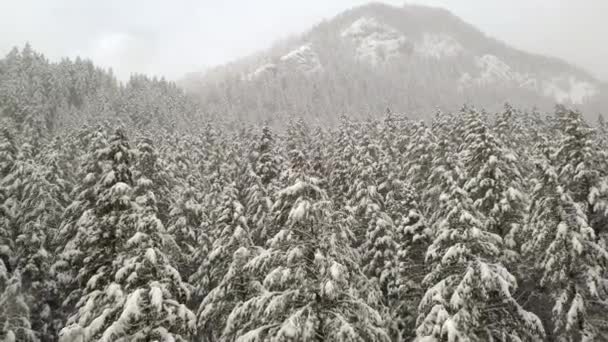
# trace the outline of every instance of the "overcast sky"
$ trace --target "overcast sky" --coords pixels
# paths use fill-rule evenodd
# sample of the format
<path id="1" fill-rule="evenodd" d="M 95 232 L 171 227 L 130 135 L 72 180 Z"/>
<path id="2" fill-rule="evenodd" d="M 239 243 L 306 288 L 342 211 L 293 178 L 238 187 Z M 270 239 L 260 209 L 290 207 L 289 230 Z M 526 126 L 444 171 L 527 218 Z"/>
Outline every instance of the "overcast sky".
<path id="1" fill-rule="evenodd" d="M 107 67 L 112 67 L 120 78 L 125 79 L 132 72 L 162 75 L 175 79 L 188 72 L 223 63 L 267 47 L 274 41 L 287 35 L 305 31 L 320 20 L 331 17 L 349 8 L 370 2 L 362 0 L 175 0 L 171 1 L 149 0 L 103 0 L 94 1 L 72 0 L 1 0 L 0 5 L 0 52 L 3 56 L 15 45 L 22 46 L 27 40 L 37 50 L 54 60 L 64 56 L 74 57 L 78 55 L 93 59 L 95 63 Z M 426 4 L 446 8 L 491 36 L 528 51 L 556 56 L 582 67 L 601 79 L 608 81 L 608 0 L 412 0 L 407 3 Z M 385 0 L 389 4 L 402 5 L 404 0 Z"/>

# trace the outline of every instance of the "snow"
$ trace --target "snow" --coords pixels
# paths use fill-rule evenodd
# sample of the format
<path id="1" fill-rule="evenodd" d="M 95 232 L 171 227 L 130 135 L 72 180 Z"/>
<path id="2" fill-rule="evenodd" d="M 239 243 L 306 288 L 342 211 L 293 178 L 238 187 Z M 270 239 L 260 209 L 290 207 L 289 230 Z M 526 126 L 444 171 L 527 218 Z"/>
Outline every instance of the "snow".
<path id="1" fill-rule="evenodd" d="M 454 57 L 464 52 L 462 45 L 451 36 L 447 34 L 432 34 L 426 33 L 421 40 L 415 44 L 414 51 L 419 55 L 425 57 L 439 59 L 447 57 Z"/>
<path id="2" fill-rule="evenodd" d="M 558 224 L 557 229 L 556 239 L 563 239 L 565 236 L 568 230 L 568 227 L 566 223 L 562 221 Z"/>
<path id="3" fill-rule="evenodd" d="M 542 84 L 543 89 L 542 91 L 545 96 L 552 97 L 559 103 L 565 103 L 569 102 L 573 104 L 581 104 L 590 98 L 596 96 L 599 92 L 598 88 L 590 82 L 578 80 L 575 76 L 561 75 L 563 76 L 556 77 L 543 81 Z"/>
<path id="4" fill-rule="evenodd" d="M 578 323 L 578 319 L 580 314 L 584 313 L 585 309 L 583 299 L 580 294 L 577 293 L 572 302 L 567 314 L 567 328 L 568 330 L 574 326 Z"/>
<path id="5" fill-rule="evenodd" d="M 117 301 L 121 301 L 123 297 L 123 293 L 121 288 L 120 285 L 119 285 L 115 283 L 111 283 L 106 290 L 106 294 L 111 298 L 115 299 Z"/>
<path id="6" fill-rule="evenodd" d="M 278 65 L 274 63 L 266 63 L 258 68 L 247 76 L 246 79 L 248 80 L 252 80 L 269 75 L 274 75 L 277 73 L 278 69 Z"/>
<path id="7" fill-rule="evenodd" d="M 453 262 L 461 256 L 467 253 L 467 247 L 461 244 L 455 244 L 457 245 L 450 246 L 443 256 L 441 262 L 444 264 L 449 264 Z"/>
<path id="8" fill-rule="evenodd" d="M 307 215 L 310 209 L 310 202 L 305 200 L 301 201 L 299 201 L 291 210 L 289 214 L 289 219 L 293 222 L 298 222 L 303 220 Z"/>
<path id="9" fill-rule="evenodd" d="M 106 319 L 110 311 L 110 309 L 105 309 L 100 316 L 96 317 L 84 330 L 84 334 L 85 336 L 84 340 L 88 341 L 90 338 L 98 334 L 106 323 Z M 103 336 L 102 338 L 102 342 L 104 340 Z M 107 338 L 104 339 L 107 340 Z"/>
<path id="10" fill-rule="evenodd" d="M 104 275 L 101 273 L 100 273 L 93 275 L 87 282 L 87 287 L 90 288 L 95 288 L 97 283 L 98 279 L 102 277 Z"/>
<path id="11" fill-rule="evenodd" d="M 362 17 L 354 22 L 348 27 L 341 32 L 341 37 L 349 39 L 356 44 L 356 59 L 367 62 L 373 66 L 379 65 L 381 63 L 390 59 L 404 54 L 411 44 L 407 38 L 395 29 L 387 25 L 381 23 L 374 18 L 368 17 Z"/>
<path id="12" fill-rule="evenodd" d="M 114 341 L 116 336 L 120 336 L 130 325 L 132 321 L 142 316 L 142 313 L 140 305 L 140 300 L 142 295 L 143 289 L 138 289 L 129 295 L 123 307 L 122 313 L 119 317 L 109 328 L 105 330 L 100 340 L 102 342 L 106 342 Z M 94 329 L 93 331 L 98 331 L 98 329 Z"/>
<path id="13" fill-rule="evenodd" d="M 115 172 L 112 170 L 108 172 L 103 179 L 102 183 L 106 186 L 108 186 L 112 184 L 116 181 Z"/>
<path id="14" fill-rule="evenodd" d="M 111 193 L 114 198 L 119 198 L 127 195 L 131 189 L 131 187 L 127 184 L 123 182 L 116 182 L 118 183 L 114 184 L 110 190 Z"/>
<path id="15" fill-rule="evenodd" d="M 330 298 L 334 298 L 335 293 L 336 293 L 334 284 L 331 280 L 326 282 L 325 281 L 324 289 L 324 293 Z"/>
<path id="16" fill-rule="evenodd" d="M 141 187 L 145 187 L 147 188 L 151 186 L 152 186 L 153 182 L 147 178 L 145 177 L 140 177 L 137 181 L 137 185 Z"/>
<path id="17" fill-rule="evenodd" d="M 305 73 L 311 73 L 321 71 L 323 68 L 320 62 L 319 58 L 317 54 L 313 49 L 311 44 L 305 44 L 291 51 L 280 58 L 280 60 L 285 66 L 294 68 Z"/>
<path id="18" fill-rule="evenodd" d="M 484 86 L 496 84 L 501 84 L 510 85 L 531 90 L 536 90 L 536 80 L 529 75 L 520 73 L 514 70 L 505 62 L 495 55 L 487 54 L 476 58 L 475 59 L 475 63 L 480 71 L 479 76 L 474 77 L 467 73 L 463 74 L 459 82 L 461 88 L 464 88 L 472 86 Z"/>
<path id="19" fill-rule="evenodd" d="M 148 238 L 148 235 L 144 233 L 140 232 L 136 232 L 129 240 L 127 240 L 126 246 L 129 248 L 133 247 L 139 244 Z"/>
<path id="20" fill-rule="evenodd" d="M 150 303 L 155 309 L 159 314 L 162 309 L 163 299 L 163 295 L 162 291 L 158 282 L 154 282 L 150 285 L 151 287 L 150 293 L 149 295 L 150 299 Z"/>
<path id="21" fill-rule="evenodd" d="M 449 318 L 444 322 L 444 323 L 442 327 L 442 336 L 447 334 L 447 342 L 456 342 L 461 340 L 460 333 L 457 328 L 456 321 L 455 323 L 453 319 Z"/>
<path id="22" fill-rule="evenodd" d="M 87 184 L 94 182 L 96 177 L 94 173 L 88 173 L 85 177 L 83 181 L 86 185 Z"/>
<path id="23" fill-rule="evenodd" d="M 475 58 L 475 63 L 480 72 L 478 76 L 473 76 L 468 73 L 461 74 L 458 87 L 460 91 L 473 86 L 481 87 L 489 85 L 500 84 L 530 90 L 544 96 L 549 97 L 559 103 L 564 103 L 581 104 L 600 93 L 597 86 L 587 81 L 582 81 L 572 75 L 561 75 L 544 79 L 538 76 L 519 72 L 495 55 L 487 54 Z"/>
<path id="24" fill-rule="evenodd" d="M 291 249 L 288 253 L 286 260 L 288 264 L 293 264 L 295 263 L 300 259 L 304 257 L 304 248 L 301 246 L 296 246 L 295 248 Z"/>
<path id="25" fill-rule="evenodd" d="M 573 236 L 572 239 L 572 245 L 575 252 L 579 255 L 581 255 L 583 251 L 583 246 L 579 240 L 576 236 Z"/>
<path id="26" fill-rule="evenodd" d="M 292 185 L 279 191 L 278 197 L 290 196 L 289 197 L 304 193 L 308 191 L 316 193 L 320 193 L 323 191 L 315 185 L 319 182 L 316 178 L 310 177 L 305 181 L 299 180 Z M 281 205 L 281 201 L 277 201 L 274 206 Z"/>
<path id="27" fill-rule="evenodd" d="M 282 325 L 280 330 L 279 331 L 278 335 L 284 337 L 288 339 L 295 339 L 297 336 L 297 329 L 295 323 L 294 323 L 292 318 L 290 318 Z"/>
<path id="28" fill-rule="evenodd" d="M 84 332 L 81 326 L 77 325 L 78 324 L 74 324 L 64 328 L 60 331 L 59 342 L 84 342 Z M 13 342 L 15 341 L 13 334 Z M 7 341 L 11 341 L 10 339 Z M 8 332 L 11 333 L 13 332 Z"/>
<path id="29" fill-rule="evenodd" d="M 318 54 L 314 50 L 311 43 L 307 43 L 292 50 L 280 57 L 276 63 L 267 63 L 260 66 L 252 72 L 244 76 L 243 79 L 247 81 L 252 81 L 267 76 L 273 76 L 280 72 L 283 69 L 287 69 L 296 70 L 304 74 L 309 74 L 321 72 L 324 70 L 323 66 L 320 61 Z"/>
<path id="30" fill-rule="evenodd" d="M 235 342 L 259 342 L 264 340 L 260 337 L 263 336 L 263 332 L 267 330 L 270 327 L 266 325 L 263 325 L 240 336 L 236 338 Z"/>
<path id="31" fill-rule="evenodd" d="M 148 248 L 145 254 L 146 258 L 150 263 L 155 264 L 157 263 L 157 258 L 156 253 L 153 248 Z"/>
<path id="32" fill-rule="evenodd" d="M 4 338 L 3 342 L 14 342 L 16 341 L 16 337 L 14 333 L 10 330 L 9 330 Z M 70 340 L 76 342 L 75 338 L 74 340 Z"/>
<path id="33" fill-rule="evenodd" d="M 139 303 L 142 296 L 143 289 L 138 289 L 131 293 L 128 297 L 123 308 L 119 321 L 124 319 L 127 320 L 131 318 L 135 318 L 141 316 L 141 309 Z"/>
<path id="34" fill-rule="evenodd" d="M 333 262 L 329 270 L 330 272 L 331 277 L 335 280 L 340 280 L 342 277 L 342 266 L 339 264 L 335 262 Z"/>

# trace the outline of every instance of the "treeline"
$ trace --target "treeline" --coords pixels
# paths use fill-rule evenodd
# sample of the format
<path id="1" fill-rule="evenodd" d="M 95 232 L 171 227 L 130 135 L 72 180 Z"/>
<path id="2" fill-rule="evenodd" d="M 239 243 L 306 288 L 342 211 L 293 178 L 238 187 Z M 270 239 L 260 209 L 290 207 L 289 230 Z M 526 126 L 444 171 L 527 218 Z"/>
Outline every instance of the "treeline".
<path id="1" fill-rule="evenodd" d="M 163 79 L 151 78 L 141 75 L 134 75 L 125 83 L 118 82 L 111 71 L 95 67 L 91 61 L 78 58 L 74 60 L 64 59 L 56 63 L 51 62 L 27 45 L 22 49 L 15 48 L 0 61 L 0 109 L 2 117 L 9 119 L 21 131 L 28 131 L 30 136 L 46 136 L 60 133 L 63 128 L 73 129 L 82 125 L 107 121 L 121 121 L 128 125 L 144 129 L 149 126 L 185 129 L 200 120 L 201 114 L 196 103 L 174 84 Z"/>

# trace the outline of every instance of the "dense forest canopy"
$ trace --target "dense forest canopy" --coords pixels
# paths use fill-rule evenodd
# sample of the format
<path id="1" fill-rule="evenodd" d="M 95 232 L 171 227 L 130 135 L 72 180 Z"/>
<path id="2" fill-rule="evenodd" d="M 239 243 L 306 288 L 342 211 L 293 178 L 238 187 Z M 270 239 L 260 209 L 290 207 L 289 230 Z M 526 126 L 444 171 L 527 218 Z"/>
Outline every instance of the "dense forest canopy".
<path id="1" fill-rule="evenodd" d="M 559 106 L 554 113 L 526 112 L 507 105 L 495 114 L 470 107 L 434 113 L 428 123 L 389 110 L 365 121 L 339 115 L 334 126 L 318 125 L 296 117 L 285 122 L 282 128 L 213 117 L 171 82 L 136 75 L 124 84 L 86 60 L 51 62 L 28 47 L 13 50 L 0 63 L 0 341 L 242 341 L 599 341 L 608 339 L 608 124 L 600 117 L 597 123 L 584 121 L 582 113 Z"/>

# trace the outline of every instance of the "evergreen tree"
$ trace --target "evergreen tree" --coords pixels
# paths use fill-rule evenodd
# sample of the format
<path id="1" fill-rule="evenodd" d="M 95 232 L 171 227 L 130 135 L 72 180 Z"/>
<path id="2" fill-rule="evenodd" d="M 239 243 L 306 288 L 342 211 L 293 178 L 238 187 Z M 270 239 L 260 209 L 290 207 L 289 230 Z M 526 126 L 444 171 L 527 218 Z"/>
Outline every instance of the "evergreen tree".
<path id="1" fill-rule="evenodd" d="M 0 337 L 0 341 L 5 342 L 15 342 L 19 341 L 30 342 L 39 342 L 40 340 L 36 333 L 32 328 L 31 313 L 24 297 L 24 292 L 21 286 L 21 276 L 17 270 L 9 276 L 4 262 L 0 261 L 0 309 Z"/>
<path id="2" fill-rule="evenodd" d="M 168 221 L 168 231 L 174 236 L 179 249 L 176 255 L 178 259 L 179 268 L 182 275 L 187 278 L 195 271 L 198 266 L 194 262 L 194 255 L 198 247 L 197 245 L 201 234 L 200 227 L 203 221 L 204 215 L 198 188 L 199 181 L 193 176 L 189 176 L 183 183 L 173 189 L 180 195 L 175 202 L 171 204 Z"/>
<path id="3" fill-rule="evenodd" d="M 120 247 L 120 240 L 125 238 L 128 233 L 123 218 L 131 207 L 131 195 L 133 183 L 131 172 L 132 152 L 122 131 L 117 131 L 108 143 L 107 147 L 94 151 L 92 166 L 100 169 L 97 174 L 89 172 L 85 177 L 84 184 L 93 183 L 91 188 L 85 190 L 79 196 L 85 197 L 87 201 L 81 215 L 75 222 L 76 231 L 71 240 L 67 242 L 63 251 L 63 258 L 73 266 L 80 266 L 75 275 L 75 288 L 67 297 L 77 299 L 75 312 L 70 317 L 67 325 L 76 323 L 84 327 L 91 325 L 96 318 L 103 313 L 112 294 L 104 292 L 113 279 L 113 272 L 114 259 Z M 92 331 L 87 335 L 87 339 L 100 337 L 102 332 L 96 323 Z M 104 293 L 108 296 L 100 295 Z"/>
<path id="4" fill-rule="evenodd" d="M 99 234 L 112 244 L 97 253 L 98 257 L 91 262 L 100 264 L 94 273 L 89 277 L 81 299 L 77 304 L 77 311 L 68 321 L 68 326 L 62 330 L 61 341 L 147 341 L 151 339 L 187 341 L 195 327 L 195 317 L 182 302 L 189 298 L 189 287 L 182 281 L 178 271 L 172 266 L 164 248 L 175 245 L 165 232 L 162 224 L 157 217 L 157 210 L 152 181 L 144 176 L 133 182 L 129 166 L 132 154 L 122 132 L 118 131 L 110 143 L 108 159 L 112 161 L 112 168 L 101 180 L 107 188 L 101 195 L 101 208 L 106 210 L 95 214 L 101 214 L 99 225 L 87 226 L 89 235 Z M 135 195 L 135 202 L 130 198 Z"/>
<path id="5" fill-rule="evenodd" d="M 602 168 L 602 159 L 593 138 L 594 133 L 584 121 L 580 113 L 562 108 L 558 108 L 557 112 L 558 126 L 563 135 L 563 139 L 560 143 L 553 159 L 556 163 L 560 181 L 573 199 L 583 207 L 583 211 L 587 218 L 588 223 L 594 230 L 597 235 L 607 234 L 608 230 L 604 227 L 608 220 L 608 172 Z"/>
<path id="6" fill-rule="evenodd" d="M 465 138 L 462 151 L 463 159 L 468 180 L 463 187 L 470 194 L 475 206 L 487 219 L 487 230 L 500 236 L 504 241 L 508 249 L 504 252 L 509 260 L 516 256 L 508 254 L 518 252 L 519 243 L 515 240 L 521 229 L 526 210 L 526 203 L 527 199 L 522 190 L 522 178 L 519 165 L 515 154 L 511 151 L 499 140 L 494 135 L 478 112 L 468 112 L 466 116 Z"/>
<path id="7" fill-rule="evenodd" d="M 426 257 L 431 266 L 431 271 L 426 275 L 424 282 L 428 287 L 420 303 L 416 334 L 421 341 L 453 341 L 532 340 L 540 338 L 544 334 L 542 325 L 538 317 L 524 310 L 512 296 L 517 286 L 515 279 L 499 261 L 501 251 L 503 247 L 500 236 L 487 230 L 482 222 L 486 219 L 475 207 L 473 201 L 462 187 L 463 175 L 459 173 L 458 161 L 452 157 L 435 166 L 432 178 L 443 180 L 444 190 L 440 197 L 441 202 L 440 211 L 434 220 L 436 235 L 434 240 L 427 250 Z"/>
<path id="8" fill-rule="evenodd" d="M 552 337 L 558 341 L 591 341 L 600 338 L 601 329 L 606 327 L 601 318 L 606 309 L 602 302 L 608 294 L 605 284 L 606 263 L 608 259 L 608 252 L 598 243 L 594 230 L 589 224 L 585 210 L 585 206 L 575 200 L 571 192 L 561 182 L 557 170 L 546 161 L 539 162 L 540 179 L 533 192 L 528 226 L 526 230 L 529 241 L 523 248 L 533 263 L 533 270 L 538 272 L 539 277 L 535 279 L 550 296 L 553 307 L 550 320 L 545 324 L 551 328 Z"/>
<path id="9" fill-rule="evenodd" d="M 343 222 L 331 212 L 331 203 L 327 201 L 327 195 L 319 188 L 315 179 L 302 177 L 277 194 L 279 206 L 275 205 L 275 209 L 284 213 L 276 215 L 281 230 L 269 241 L 268 249 L 248 262 L 246 268 L 252 272 L 263 275 L 262 287 L 259 294 L 237 306 L 230 315 L 223 335 L 225 339 L 238 338 L 242 341 L 281 340 L 316 341 L 320 340 L 343 341 L 389 341 L 378 310 L 377 297 L 358 267 L 356 253 L 348 246 L 348 234 Z"/>

